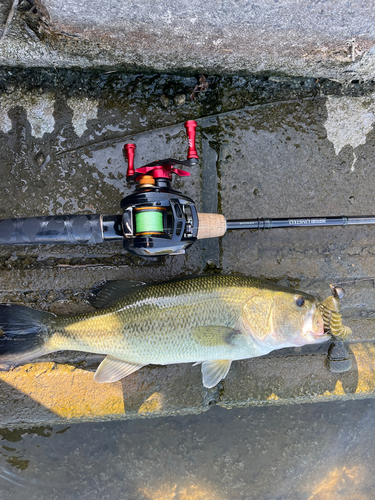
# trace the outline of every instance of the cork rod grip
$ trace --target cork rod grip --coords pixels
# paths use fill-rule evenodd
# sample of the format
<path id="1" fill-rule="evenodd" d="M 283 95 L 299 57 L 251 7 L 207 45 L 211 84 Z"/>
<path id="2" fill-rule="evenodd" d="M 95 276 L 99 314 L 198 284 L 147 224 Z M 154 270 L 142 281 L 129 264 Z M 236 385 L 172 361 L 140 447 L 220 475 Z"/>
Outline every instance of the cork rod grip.
<path id="1" fill-rule="evenodd" d="M 211 238 L 215 237 L 219 237 L 224 235 L 226 231 L 226 221 L 223 215 L 217 214 L 198 213 L 198 228 L 197 239 Z"/>

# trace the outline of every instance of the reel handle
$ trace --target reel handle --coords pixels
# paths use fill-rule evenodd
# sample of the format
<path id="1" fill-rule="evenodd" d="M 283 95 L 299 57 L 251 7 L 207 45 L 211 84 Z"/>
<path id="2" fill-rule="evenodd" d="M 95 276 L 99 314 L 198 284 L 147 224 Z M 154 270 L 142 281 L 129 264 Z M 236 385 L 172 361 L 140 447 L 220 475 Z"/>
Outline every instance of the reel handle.
<path id="1" fill-rule="evenodd" d="M 128 167 L 126 177 L 133 177 L 135 173 L 134 166 L 134 158 L 136 146 L 134 143 L 127 143 L 124 145 L 124 149 L 127 159 L 128 163 Z"/>
<path id="2" fill-rule="evenodd" d="M 187 159 L 199 159 L 195 146 L 195 140 L 197 123 L 193 120 L 189 120 L 185 122 L 184 126 L 185 126 L 188 139 L 188 145 L 189 143 L 188 150 Z"/>

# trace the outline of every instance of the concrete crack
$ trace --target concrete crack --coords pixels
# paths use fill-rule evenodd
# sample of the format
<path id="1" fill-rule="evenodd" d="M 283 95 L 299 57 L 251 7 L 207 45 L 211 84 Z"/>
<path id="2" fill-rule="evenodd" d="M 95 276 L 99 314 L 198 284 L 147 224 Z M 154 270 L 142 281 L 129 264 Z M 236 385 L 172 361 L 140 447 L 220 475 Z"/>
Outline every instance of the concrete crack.
<path id="1" fill-rule="evenodd" d="M 0 38 L 0 43 L 3 41 L 6 35 L 9 30 L 11 24 L 17 9 L 19 2 L 19 0 L 13 0 L 13 2 L 5 24 L 4 27 L 2 34 Z"/>

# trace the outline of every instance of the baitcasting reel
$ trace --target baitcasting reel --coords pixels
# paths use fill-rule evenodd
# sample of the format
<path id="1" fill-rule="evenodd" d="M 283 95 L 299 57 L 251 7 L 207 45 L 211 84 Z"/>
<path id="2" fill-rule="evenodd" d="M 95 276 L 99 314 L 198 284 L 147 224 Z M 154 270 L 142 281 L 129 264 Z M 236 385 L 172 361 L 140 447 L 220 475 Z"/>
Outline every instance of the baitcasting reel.
<path id="1" fill-rule="evenodd" d="M 183 161 L 169 158 L 153 162 L 134 170 L 134 153 L 136 148 L 135 144 L 125 144 L 124 149 L 128 161 L 127 180 L 138 184 L 133 194 L 126 197 L 121 201 L 121 207 L 123 211 L 122 221 L 123 241 L 124 248 L 131 253 L 144 256 L 171 255 L 182 254 L 197 239 L 213 236 L 222 236 L 225 232 L 225 220 L 223 216 L 216 214 L 198 214 L 193 200 L 180 192 L 171 188 L 172 173 L 179 176 L 190 176 L 190 173 L 177 167 L 190 167 L 198 164 L 198 155 L 195 148 L 195 130 L 197 125 L 195 121 L 186 121 L 185 126 L 189 142 L 187 160 Z"/>

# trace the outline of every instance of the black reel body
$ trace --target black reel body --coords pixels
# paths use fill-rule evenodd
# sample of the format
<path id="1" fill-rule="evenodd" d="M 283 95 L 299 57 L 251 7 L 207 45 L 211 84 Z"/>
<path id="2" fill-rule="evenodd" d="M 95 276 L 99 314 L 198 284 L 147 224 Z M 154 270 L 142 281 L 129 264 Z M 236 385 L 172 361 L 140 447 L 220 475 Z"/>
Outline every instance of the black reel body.
<path id="1" fill-rule="evenodd" d="M 198 225 L 198 218 L 194 201 L 180 192 L 166 187 L 151 186 L 147 187 L 141 187 L 121 201 L 121 208 L 123 209 L 122 226 L 124 238 L 123 245 L 126 250 L 136 255 L 147 257 L 162 255 L 171 255 L 182 254 L 197 239 Z"/>

